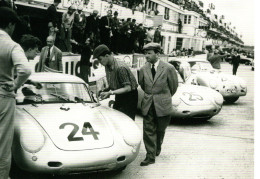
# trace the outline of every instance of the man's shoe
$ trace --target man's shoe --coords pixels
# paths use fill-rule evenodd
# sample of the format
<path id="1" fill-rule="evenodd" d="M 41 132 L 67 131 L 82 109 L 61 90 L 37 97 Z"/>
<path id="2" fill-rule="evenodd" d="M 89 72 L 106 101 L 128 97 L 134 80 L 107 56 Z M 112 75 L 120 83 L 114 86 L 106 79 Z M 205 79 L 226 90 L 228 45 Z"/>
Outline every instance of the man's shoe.
<path id="1" fill-rule="evenodd" d="M 147 166 L 151 164 L 154 164 L 155 163 L 155 159 L 151 159 L 147 158 L 139 164 L 141 165 L 139 166 Z"/>
<path id="2" fill-rule="evenodd" d="M 156 156 L 159 156 L 161 152 L 161 150 L 157 150 L 156 152 Z"/>

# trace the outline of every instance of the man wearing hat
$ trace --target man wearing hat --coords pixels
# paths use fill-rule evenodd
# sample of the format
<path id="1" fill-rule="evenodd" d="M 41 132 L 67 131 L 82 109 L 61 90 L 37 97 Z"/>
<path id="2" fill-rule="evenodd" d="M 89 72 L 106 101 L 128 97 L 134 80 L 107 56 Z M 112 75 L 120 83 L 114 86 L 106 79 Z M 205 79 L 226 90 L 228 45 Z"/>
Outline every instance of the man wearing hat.
<path id="1" fill-rule="evenodd" d="M 15 25 L 19 20 L 17 15 L 12 9 L 5 7 L 0 7 L 0 179 L 8 179 L 11 162 L 11 147 L 13 139 L 14 131 L 14 125 L 15 101 L 15 95 L 14 91 L 23 85 L 27 80 L 31 73 L 28 61 L 23 50 L 20 45 L 14 42 L 10 37 L 15 29 Z M 14 79 L 14 70 L 16 70 L 17 75 L 17 79 Z"/>
<path id="2" fill-rule="evenodd" d="M 118 110 L 124 113 L 130 117 L 134 120 L 137 109 L 138 98 L 138 94 L 137 89 L 138 85 L 136 80 L 133 74 L 130 70 L 130 69 L 124 62 L 118 61 L 112 55 L 110 50 L 106 45 L 102 44 L 103 45 L 99 45 L 94 51 L 93 54 L 93 58 L 97 58 L 100 63 L 104 66 L 105 66 L 106 76 L 110 91 L 106 91 L 106 90 L 100 93 L 101 98 L 103 99 L 108 97 L 111 95 L 115 95 L 115 102 L 113 107 Z"/>
<path id="3" fill-rule="evenodd" d="M 146 166 L 155 163 L 155 156 L 159 156 L 161 149 L 162 144 L 166 129 L 169 124 L 171 119 L 170 115 L 172 111 L 172 97 L 175 93 L 177 89 L 178 85 L 178 81 L 176 72 L 174 67 L 168 63 L 159 60 L 159 56 L 161 51 L 161 46 L 157 43 L 149 43 L 144 46 L 145 56 L 148 62 L 140 69 L 139 76 L 139 84 L 144 92 L 144 97 L 141 106 L 142 113 L 144 117 L 143 122 L 143 138 L 145 146 L 147 152 L 145 160 L 141 162 L 140 166 Z"/>

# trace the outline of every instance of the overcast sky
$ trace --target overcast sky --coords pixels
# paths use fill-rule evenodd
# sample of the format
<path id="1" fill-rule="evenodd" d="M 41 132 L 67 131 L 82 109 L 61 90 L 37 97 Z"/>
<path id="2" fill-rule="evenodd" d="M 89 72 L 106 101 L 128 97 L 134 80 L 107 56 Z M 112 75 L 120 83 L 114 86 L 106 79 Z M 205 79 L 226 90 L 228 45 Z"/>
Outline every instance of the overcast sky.
<path id="1" fill-rule="evenodd" d="M 254 3 L 254 0 L 202 0 L 204 3 L 204 7 L 208 7 L 208 3 L 213 3 L 215 6 L 215 10 L 212 12 L 219 16 L 224 15 L 225 17 L 225 22 L 231 22 L 231 27 L 236 27 L 235 32 L 237 32 L 239 36 L 242 35 L 242 40 L 245 44 L 246 45 L 254 45 L 254 30 L 255 32 L 254 15 L 255 15 L 254 10 L 256 3 Z"/>

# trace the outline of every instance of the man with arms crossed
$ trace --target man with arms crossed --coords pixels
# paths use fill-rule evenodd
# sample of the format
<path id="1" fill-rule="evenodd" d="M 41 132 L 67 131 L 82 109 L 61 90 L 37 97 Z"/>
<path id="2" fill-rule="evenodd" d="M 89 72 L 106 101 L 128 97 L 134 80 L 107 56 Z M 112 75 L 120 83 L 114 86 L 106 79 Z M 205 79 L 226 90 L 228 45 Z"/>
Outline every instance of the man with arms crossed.
<path id="1" fill-rule="evenodd" d="M 28 65 L 28 61 L 21 46 L 13 41 L 10 36 L 11 36 L 15 28 L 15 24 L 19 21 L 18 17 L 14 11 L 9 8 L 2 7 L 0 10 L 0 179 L 8 179 L 11 162 L 11 147 L 13 139 L 14 127 L 15 98 L 15 91 L 27 80 L 31 73 L 30 69 Z M 18 78 L 14 79 L 14 69 L 16 69 L 17 77 Z"/>
<path id="2" fill-rule="evenodd" d="M 141 162 L 140 166 L 146 166 L 155 163 L 155 156 L 159 156 L 161 149 L 162 144 L 166 129 L 170 122 L 171 118 L 170 114 L 172 111 L 172 97 L 175 93 L 177 89 L 178 85 L 178 81 L 176 72 L 174 66 L 165 62 L 159 60 L 160 50 L 161 52 L 161 46 L 157 43 L 149 43 L 144 46 L 145 56 L 148 62 L 140 69 L 139 76 L 139 83 L 144 92 L 144 97 L 141 106 L 142 113 L 144 117 L 143 122 L 143 138 L 145 146 L 147 152 L 145 160 Z"/>

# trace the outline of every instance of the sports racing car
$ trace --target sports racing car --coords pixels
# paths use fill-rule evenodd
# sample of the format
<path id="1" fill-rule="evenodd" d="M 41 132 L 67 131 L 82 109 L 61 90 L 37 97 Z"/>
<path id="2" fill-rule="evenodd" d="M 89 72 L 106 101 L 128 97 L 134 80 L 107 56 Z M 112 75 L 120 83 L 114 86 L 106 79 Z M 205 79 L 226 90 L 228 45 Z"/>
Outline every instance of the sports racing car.
<path id="1" fill-rule="evenodd" d="M 240 96 L 245 96 L 247 93 L 247 89 L 246 82 L 241 78 L 237 76 L 232 75 L 223 73 L 216 70 L 212 68 L 211 64 L 206 60 L 192 58 L 192 59 L 187 58 L 185 59 L 175 59 L 169 62 L 170 63 L 175 66 L 176 70 L 177 69 L 183 73 L 182 76 L 185 76 L 185 84 L 189 84 L 209 87 L 215 90 L 221 94 L 226 102 L 229 103 L 233 103 L 238 100 Z M 185 69 L 181 67 L 183 65 L 181 64 L 189 64 L 189 66 L 187 69 L 187 65 L 185 65 Z"/>
<path id="2" fill-rule="evenodd" d="M 173 95 L 172 100 L 173 111 L 171 113 L 172 119 L 181 119 L 185 120 L 188 119 L 204 121 L 208 120 L 219 113 L 222 109 L 223 99 L 222 95 L 215 91 L 209 88 L 201 86 L 197 86 L 185 84 L 185 83 L 177 71 L 178 77 L 179 85 L 175 94 Z M 141 109 L 141 103 L 144 96 L 144 94 L 143 90 L 139 87 L 138 88 L 138 109 Z"/>
<path id="3" fill-rule="evenodd" d="M 40 90 L 33 86 L 26 84 L 17 91 L 17 105 L 15 121 L 15 131 L 12 151 L 13 159 L 15 166 L 22 170 L 34 173 L 59 174 L 66 174 L 81 173 L 99 171 L 122 170 L 137 157 L 140 147 L 142 136 L 140 131 L 136 124 L 129 117 L 122 113 L 108 107 L 103 106 L 96 102 L 86 83 L 78 77 L 70 75 L 51 73 L 36 73 L 31 75 L 30 79 L 41 83 L 43 87 Z"/>

